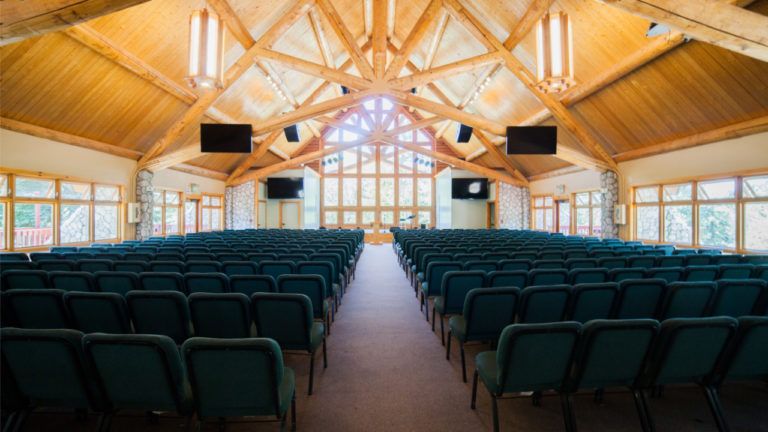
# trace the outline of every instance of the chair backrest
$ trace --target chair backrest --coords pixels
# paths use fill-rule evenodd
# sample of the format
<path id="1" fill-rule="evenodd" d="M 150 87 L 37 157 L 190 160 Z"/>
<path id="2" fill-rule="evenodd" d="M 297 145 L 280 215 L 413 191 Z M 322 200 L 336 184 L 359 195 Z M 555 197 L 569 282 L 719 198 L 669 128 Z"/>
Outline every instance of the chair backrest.
<path id="1" fill-rule="evenodd" d="M 557 390 L 561 389 L 570 368 L 581 325 L 575 322 L 556 322 L 541 324 L 516 324 L 508 326 L 502 331 L 496 353 L 498 395 L 509 392 L 535 391 L 552 389 Z"/>
<path id="2" fill-rule="evenodd" d="M 533 261 L 533 269 L 561 269 L 565 268 L 565 262 L 561 259 L 553 259 L 551 260 L 537 260 Z"/>
<path id="3" fill-rule="evenodd" d="M 297 263 L 296 270 L 298 274 L 307 275 L 318 275 L 323 278 L 327 290 L 332 292 L 333 278 L 333 264 L 328 261 L 304 261 Z"/>
<path id="4" fill-rule="evenodd" d="M 742 263 L 742 256 L 737 254 L 730 254 L 728 255 L 716 255 L 711 257 L 712 264 L 719 265 L 739 264 Z"/>
<path id="5" fill-rule="evenodd" d="M 706 316 L 706 313 L 717 289 L 717 285 L 713 282 L 675 282 L 667 285 L 666 295 L 663 300 L 659 317 L 662 320 L 670 318 L 693 318 Z"/>
<path id="6" fill-rule="evenodd" d="M 573 286 L 571 301 L 568 307 L 566 320 L 575 321 L 582 323 L 592 320 L 599 319 L 606 319 L 610 318 L 618 291 L 618 284 L 610 282 L 609 283 L 587 284 L 580 284 Z"/>
<path id="7" fill-rule="evenodd" d="M 127 272 L 139 273 L 144 272 L 149 270 L 149 265 L 147 261 L 133 260 L 127 260 L 125 261 L 118 261 L 113 264 L 114 271 Z"/>
<path id="8" fill-rule="evenodd" d="M 742 258 L 742 262 L 747 263 L 749 263 L 755 265 L 768 265 L 768 255 L 744 255 Z"/>
<path id="9" fill-rule="evenodd" d="M 49 273 L 49 279 L 52 287 L 56 289 L 60 289 L 64 291 L 71 291 L 92 292 L 98 290 L 94 276 L 91 272 L 75 271 L 53 271 Z"/>
<path id="10" fill-rule="evenodd" d="M 745 316 L 738 319 L 738 330 L 737 335 L 727 356 L 718 369 L 718 381 L 743 381 L 747 380 L 756 381 L 765 381 L 768 377 L 768 352 L 768 317 Z"/>
<path id="11" fill-rule="evenodd" d="M 466 340 L 497 340 L 502 331 L 506 326 L 514 323 L 520 291 L 517 287 L 504 287 L 502 288 L 474 288 L 467 293 L 463 308 L 462 315 L 466 323 Z"/>
<path id="12" fill-rule="evenodd" d="M 77 330 L 63 329 L 44 330 L 32 329 L 2 328 L 0 332 L 2 356 L 20 392 L 36 406 L 102 410 L 104 409 L 103 399 L 94 384 L 93 378 L 85 363 L 82 345 L 83 334 Z"/>
<path id="13" fill-rule="evenodd" d="M 221 338 L 246 338 L 251 336 L 250 299 L 243 293 L 217 293 L 197 292 L 189 295 L 188 299 L 192 323 L 194 328 L 195 336 Z"/>
<path id="14" fill-rule="evenodd" d="M 676 282 L 684 280 L 685 270 L 683 267 L 655 267 L 657 268 L 646 269 L 646 277 L 651 278 L 659 279 L 663 279 L 669 283 Z"/>
<path id="15" fill-rule="evenodd" d="M 716 316 L 726 316 L 737 317 L 756 314 L 763 312 L 756 309 L 760 306 L 760 301 L 768 296 L 767 283 L 762 280 L 753 279 L 743 280 L 737 280 L 724 279 L 717 281 L 717 291 L 713 300 L 709 311 L 709 315 Z"/>
<path id="16" fill-rule="evenodd" d="M 98 385 L 113 409 L 126 409 L 152 411 L 175 411 L 182 415 L 190 415 L 192 410 L 192 401 L 187 389 L 188 385 L 178 348 L 171 338 L 160 335 L 124 335 L 88 334 L 82 339 L 85 355 L 95 374 Z"/>
<path id="17" fill-rule="evenodd" d="M 310 350 L 311 333 L 313 318 L 312 302 L 305 294 L 282 293 L 256 293 L 251 296 L 252 314 L 259 336 L 274 339 L 284 349 Z"/>
<path id="18" fill-rule="evenodd" d="M 143 290 L 152 291 L 175 291 L 186 294 L 184 280 L 182 274 L 173 272 L 144 272 L 139 274 L 139 280 Z"/>
<path id="19" fill-rule="evenodd" d="M 81 259 L 77 261 L 77 269 L 81 271 L 88 272 L 92 273 L 98 271 L 109 271 L 113 269 L 113 261 L 105 259 Z"/>
<path id="20" fill-rule="evenodd" d="M 609 256 L 607 257 L 598 258 L 598 266 L 601 267 L 610 269 L 619 268 L 623 268 L 627 266 L 627 259 L 624 257 L 613 257 Z"/>
<path id="21" fill-rule="evenodd" d="M 711 377 L 727 346 L 737 329 L 737 320 L 729 317 L 708 317 L 706 318 L 677 318 L 665 320 L 661 325 L 660 334 L 649 358 L 649 366 L 640 381 L 643 387 L 677 383 L 687 383 L 700 382 Z"/>
<path id="22" fill-rule="evenodd" d="M 325 286 L 325 282 L 322 276 L 309 274 L 310 275 L 287 274 L 289 275 L 280 275 L 277 279 L 277 293 L 284 293 L 302 294 L 308 297 L 312 304 L 313 316 L 316 318 L 324 318 L 324 299 L 331 296 L 330 290 Z"/>
<path id="23" fill-rule="evenodd" d="M 275 415 L 279 419 L 286 408 L 282 402 L 290 399 L 292 395 L 284 395 L 286 391 L 293 392 L 295 388 L 287 388 L 283 386 L 285 372 L 281 348 L 274 340 L 263 338 L 233 339 L 217 339 L 196 337 L 188 340 L 182 347 L 189 378 L 194 395 L 195 410 L 201 418 L 216 417 Z"/>
<path id="24" fill-rule="evenodd" d="M 85 333 L 104 333 L 119 334 L 132 333 L 128 312 L 127 305 L 123 296 L 119 294 L 110 292 L 84 292 L 72 291 L 64 294 L 63 299 L 69 313 L 73 327 Z"/>
<path id="25" fill-rule="evenodd" d="M 53 289 L 13 289 L 2 294 L 3 312 L 7 312 L 10 316 L 2 318 L 19 327 L 31 329 L 55 329 L 71 327 L 70 318 L 63 301 L 64 291 Z"/>
<path id="26" fill-rule="evenodd" d="M 633 267 L 629 268 L 619 268 L 611 269 L 608 273 L 608 280 L 615 282 L 620 282 L 624 280 L 631 279 L 641 279 L 645 277 L 646 273 L 646 269 L 637 267 Z"/>
<path id="27" fill-rule="evenodd" d="M 498 269 L 504 271 L 523 270 L 527 271 L 533 268 L 533 261 L 526 259 L 509 259 L 505 260 L 498 261 Z"/>
<path id="28" fill-rule="evenodd" d="M 181 261 L 150 261 L 149 263 L 150 271 L 155 272 L 172 273 L 176 273 L 183 274 L 186 270 L 185 264 Z"/>
<path id="29" fill-rule="evenodd" d="M 7 270 L 2 272 L 1 280 L 2 290 L 5 291 L 16 289 L 44 289 L 50 287 L 50 283 L 47 272 L 43 270 Z"/>
<path id="30" fill-rule="evenodd" d="M 209 261 L 197 260 L 187 260 L 185 264 L 185 269 L 187 273 L 222 273 L 222 265 L 220 262 L 208 260 Z"/>
<path id="31" fill-rule="evenodd" d="M 2 252 L 0 255 L 0 263 L 19 261 L 30 261 L 30 257 L 26 253 L 10 252 Z"/>
<path id="32" fill-rule="evenodd" d="M 236 261 L 236 262 L 245 260 L 245 256 L 243 254 L 231 252 L 227 252 L 229 253 L 220 253 L 216 254 L 216 256 L 217 260 L 223 263 L 226 262 L 232 261 Z"/>
<path id="33" fill-rule="evenodd" d="M 749 279 L 754 271 L 754 265 L 750 264 L 723 264 L 719 266 L 718 279 Z M 731 257 L 728 255 L 723 255 L 723 257 Z"/>
<path id="34" fill-rule="evenodd" d="M 539 323 L 561 321 L 564 316 L 570 301 L 571 289 L 570 285 L 549 285 L 547 286 L 541 286 L 529 287 L 522 290 L 518 315 L 518 322 L 523 323 Z"/>
<path id="35" fill-rule="evenodd" d="M 229 279 L 224 273 L 186 273 L 184 276 L 184 281 L 187 293 L 225 293 L 230 291 L 229 284 Z"/>
<path id="36" fill-rule="evenodd" d="M 716 280 L 718 274 L 719 268 L 718 266 L 710 265 L 698 265 L 694 266 L 689 266 L 685 268 L 684 280 L 689 282 L 708 281 L 712 281 Z"/>
<path id="37" fill-rule="evenodd" d="M 582 388 L 628 387 L 633 385 L 642 372 L 659 327 L 658 321 L 650 319 L 612 320 L 599 319 L 589 322 L 582 327 L 582 332 L 577 347 L 569 386 L 572 391 Z"/>
<path id="38" fill-rule="evenodd" d="M 294 262 L 290 261 L 279 261 L 263 261 L 259 263 L 259 273 L 262 274 L 272 276 L 276 280 L 280 275 L 289 274 L 296 274 L 296 266 Z"/>
<path id="39" fill-rule="evenodd" d="M 262 261 L 274 261 L 278 259 L 278 255 L 274 253 L 249 253 L 245 256 L 247 260 L 258 263 Z"/>
<path id="40" fill-rule="evenodd" d="M 597 260 L 588 258 L 570 258 L 565 261 L 565 267 L 569 270 L 577 269 L 582 268 L 597 268 Z"/>
<path id="41" fill-rule="evenodd" d="M 432 262 L 428 264 L 426 274 L 426 281 L 428 284 L 428 296 L 435 296 L 440 295 L 444 276 L 448 271 L 460 271 L 462 267 L 462 264 L 457 262 Z"/>
<path id="42" fill-rule="evenodd" d="M 665 295 L 666 287 L 666 281 L 662 279 L 631 279 L 620 282 L 617 303 L 615 309 L 614 318 L 621 319 L 654 318 L 658 315 L 661 301 Z"/>
<path id="43" fill-rule="evenodd" d="M 487 273 L 492 272 L 497 270 L 497 263 L 494 261 L 489 261 L 479 260 L 477 261 L 468 261 L 464 263 L 463 269 L 469 271 L 477 270 L 486 272 Z"/>
<path id="44" fill-rule="evenodd" d="M 569 283 L 573 285 L 585 283 L 602 283 L 609 280 L 608 269 L 602 268 L 587 268 L 583 269 L 575 269 L 569 271 Z"/>
<path id="45" fill-rule="evenodd" d="M 492 272 L 487 275 L 487 285 L 490 287 L 514 287 L 523 288 L 527 286 L 528 272 L 527 270 L 516 270 L 514 271 L 496 271 Z"/>
<path id="46" fill-rule="evenodd" d="M 555 285 L 566 284 L 568 280 L 568 271 L 564 269 L 534 269 L 529 272 L 528 277 L 528 286 L 551 285 Z"/>
<path id="47" fill-rule="evenodd" d="M 641 256 L 631 256 L 627 258 L 627 266 L 631 268 L 650 268 L 655 267 L 656 257 L 647 255 Z"/>
<path id="48" fill-rule="evenodd" d="M 685 255 L 685 266 L 706 266 L 711 264 L 712 260 L 709 254 L 700 255 L 700 254 Z"/>
<path id="49" fill-rule="evenodd" d="M 140 248 L 136 247 L 134 252 L 129 252 L 124 254 L 124 260 L 129 261 L 138 261 L 147 262 L 151 261 L 154 257 L 154 252 L 150 252 L 146 250 L 142 252 L 138 250 Z"/>
<path id="50" fill-rule="evenodd" d="M 132 290 L 140 289 L 141 287 L 137 273 L 124 271 L 106 271 L 104 272 L 98 272 L 94 273 L 94 276 L 98 290 L 102 292 L 113 292 L 123 295 Z"/>
<path id="51" fill-rule="evenodd" d="M 179 345 L 190 336 L 190 315 L 187 297 L 179 291 L 131 291 L 126 296 L 129 312 L 137 334 L 158 334 L 168 336 Z"/>
<path id="52" fill-rule="evenodd" d="M 469 291 L 476 288 L 480 288 L 485 287 L 486 275 L 484 271 L 477 270 L 473 271 L 452 271 L 445 273 L 442 280 L 441 295 L 443 299 L 443 314 L 460 314 L 463 309 L 466 296 Z"/>
<path id="53" fill-rule="evenodd" d="M 267 275 L 234 275 L 230 277 L 230 288 L 231 292 L 235 292 L 242 293 L 249 297 L 253 294 L 259 292 L 277 292 L 277 287 L 275 279 L 271 276 Z"/>
<path id="54" fill-rule="evenodd" d="M 63 257 L 60 253 L 50 252 L 31 252 L 29 256 L 30 261 L 37 262 L 43 260 L 56 260 L 63 259 Z M 1 263 L 4 265 L 6 262 Z"/>

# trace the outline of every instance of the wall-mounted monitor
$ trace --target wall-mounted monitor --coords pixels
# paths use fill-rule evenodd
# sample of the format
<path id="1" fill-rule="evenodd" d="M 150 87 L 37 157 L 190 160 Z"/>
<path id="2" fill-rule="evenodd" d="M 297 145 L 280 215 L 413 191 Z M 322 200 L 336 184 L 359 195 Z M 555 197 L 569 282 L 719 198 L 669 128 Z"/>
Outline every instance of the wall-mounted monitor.
<path id="1" fill-rule="evenodd" d="M 557 140 L 557 126 L 527 126 L 523 127 L 507 127 L 506 155 L 527 155 L 545 154 L 549 155 L 556 154 Z"/>
<path id="2" fill-rule="evenodd" d="M 452 181 L 452 199 L 473 199 L 488 200 L 488 180 L 484 178 L 454 178 Z"/>
<path id="3" fill-rule="evenodd" d="M 267 199 L 299 199 L 304 197 L 304 193 L 303 178 L 285 178 L 271 177 L 267 179 Z"/>
<path id="4" fill-rule="evenodd" d="M 210 124 L 202 123 L 200 129 L 200 133 L 201 151 L 205 153 L 252 153 L 252 124 Z"/>

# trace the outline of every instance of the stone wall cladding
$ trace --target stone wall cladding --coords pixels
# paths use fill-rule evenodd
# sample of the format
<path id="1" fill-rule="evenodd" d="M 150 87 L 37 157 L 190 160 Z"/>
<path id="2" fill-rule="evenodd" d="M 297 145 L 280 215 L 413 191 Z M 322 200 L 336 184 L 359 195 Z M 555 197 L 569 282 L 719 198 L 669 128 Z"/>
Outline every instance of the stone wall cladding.
<path id="1" fill-rule="evenodd" d="M 255 214 L 256 182 L 250 181 L 234 187 L 227 187 L 225 190 L 225 221 L 227 229 L 248 229 L 256 227 Z"/>
<path id="2" fill-rule="evenodd" d="M 530 190 L 526 187 L 519 187 L 503 182 L 499 182 L 499 202 L 497 203 L 499 211 L 499 228 L 514 229 L 529 229 L 530 207 Z"/>
<path id="3" fill-rule="evenodd" d="M 136 200 L 139 207 L 140 217 L 139 221 L 136 225 L 135 239 L 139 240 L 145 240 L 151 237 L 153 228 L 152 223 L 152 212 L 154 204 L 153 195 L 153 173 L 146 170 L 142 170 L 137 173 L 136 190 Z"/>
<path id="4" fill-rule="evenodd" d="M 614 222 L 614 211 L 615 207 L 618 203 L 619 189 L 618 175 L 612 171 L 605 171 L 600 176 L 602 196 L 601 212 L 602 216 L 602 238 L 618 238 L 619 234 L 619 228 Z"/>

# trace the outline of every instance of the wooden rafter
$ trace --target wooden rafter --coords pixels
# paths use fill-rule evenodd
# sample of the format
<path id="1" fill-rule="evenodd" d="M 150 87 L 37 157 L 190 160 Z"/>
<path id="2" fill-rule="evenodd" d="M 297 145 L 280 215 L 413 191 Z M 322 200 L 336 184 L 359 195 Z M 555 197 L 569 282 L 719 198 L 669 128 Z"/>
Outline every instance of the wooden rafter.
<path id="1" fill-rule="evenodd" d="M 441 42 L 447 26 L 449 16 L 445 10 L 441 9 L 437 23 L 435 33 L 432 38 L 425 57 L 423 66 L 420 71 L 423 71 L 431 68 L 433 64 L 435 56 Z M 417 87 L 417 94 L 419 94 L 422 88 Z"/>
<path id="2" fill-rule="evenodd" d="M 256 48 L 254 52 L 258 57 L 278 62 L 298 71 L 326 80 L 333 81 L 353 89 L 365 89 L 371 86 L 368 80 L 347 73 L 340 70 L 335 69 L 286 54 L 263 48 Z"/>
<path id="3" fill-rule="evenodd" d="M 395 30 L 396 16 L 396 0 L 387 0 L 387 22 L 386 20 L 387 28 L 386 35 L 387 39 L 392 39 L 394 35 Z"/>
<path id="4" fill-rule="evenodd" d="M 186 173 L 214 179 L 222 181 L 226 180 L 228 174 L 226 173 L 190 164 L 183 163 L 173 166 L 171 169 Z"/>
<path id="5" fill-rule="evenodd" d="M 398 76 L 412 53 L 416 48 L 422 39 L 429 27 L 429 25 L 442 8 L 442 0 L 431 0 L 427 7 L 421 15 L 416 23 L 393 58 L 383 78 L 389 80 Z"/>
<path id="6" fill-rule="evenodd" d="M 419 72 L 389 81 L 392 90 L 406 90 L 452 76 L 464 73 L 492 64 L 496 64 L 501 62 L 501 55 L 496 52 L 483 54 Z"/>
<path id="7" fill-rule="evenodd" d="M 388 0 L 373 0 L 373 18 L 372 41 L 372 54 L 374 74 L 376 79 L 382 79 L 386 71 L 387 59 L 387 25 L 389 8 L 388 5 Z"/>
<path id="8" fill-rule="evenodd" d="M 372 36 L 373 26 L 373 0 L 363 0 L 363 14 L 364 20 L 365 34 L 366 38 L 370 38 Z"/>
<path id="9" fill-rule="evenodd" d="M 443 104 L 437 103 L 410 93 L 396 92 L 392 92 L 391 96 L 397 102 L 406 106 L 413 106 L 424 111 L 432 113 L 473 127 L 474 128 L 485 130 L 496 135 L 502 135 L 506 134 L 506 126 L 478 115 L 465 112 L 454 107 Z"/>
<path id="10" fill-rule="evenodd" d="M 374 79 L 374 72 L 371 66 L 366 59 L 363 52 L 346 26 L 343 22 L 339 14 L 329 0 L 317 0 L 317 5 L 328 21 L 331 27 L 345 48 L 361 75 L 365 78 L 370 79 Z"/>
<path id="11" fill-rule="evenodd" d="M 524 184 L 527 185 L 528 181 L 523 173 L 518 170 L 512 163 L 507 155 L 503 152 L 481 131 L 473 131 L 474 135 L 486 150 L 489 151 L 492 156 L 501 163 L 503 168 Z"/>
<path id="12" fill-rule="evenodd" d="M 322 21 L 316 8 L 312 8 L 309 12 L 310 21 L 316 41 L 322 55 L 325 66 L 332 69 L 336 69 L 336 65 L 335 58 L 331 49 L 323 27 Z M 342 94 L 340 86 L 335 86 L 334 91 L 337 96 L 341 96 Z"/>

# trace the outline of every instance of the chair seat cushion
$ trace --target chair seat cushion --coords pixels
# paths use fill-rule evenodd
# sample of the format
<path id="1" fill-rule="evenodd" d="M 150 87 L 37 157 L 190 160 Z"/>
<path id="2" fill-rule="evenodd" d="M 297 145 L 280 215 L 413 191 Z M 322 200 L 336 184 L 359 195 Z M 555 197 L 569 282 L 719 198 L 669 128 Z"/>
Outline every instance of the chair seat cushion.
<path id="1" fill-rule="evenodd" d="M 459 341 L 464 342 L 466 341 L 466 321 L 463 316 L 459 315 L 455 315 L 449 319 L 449 327 L 452 335 L 454 335 Z"/>
<path id="2" fill-rule="evenodd" d="M 479 376 L 490 392 L 497 393 L 499 389 L 497 382 L 497 373 L 498 365 L 496 359 L 496 351 L 486 351 L 478 354 L 475 359 L 476 367 Z"/>
<path id="3" fill-rule="evenodd" d="M 445 310 L 444 303 L 444 297 L 440 296 L 439 296 L 435 298 L 434 303 L 435 310 L 440 314 L 443 315 Z"/>

